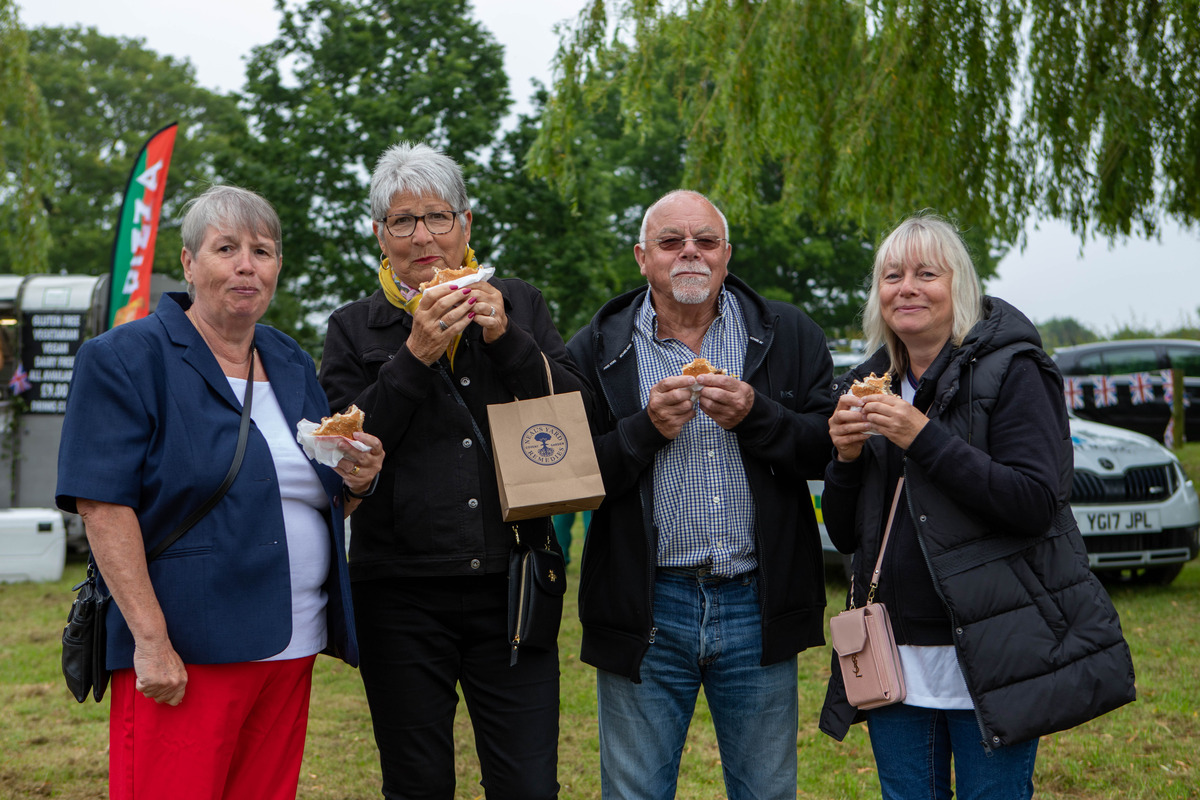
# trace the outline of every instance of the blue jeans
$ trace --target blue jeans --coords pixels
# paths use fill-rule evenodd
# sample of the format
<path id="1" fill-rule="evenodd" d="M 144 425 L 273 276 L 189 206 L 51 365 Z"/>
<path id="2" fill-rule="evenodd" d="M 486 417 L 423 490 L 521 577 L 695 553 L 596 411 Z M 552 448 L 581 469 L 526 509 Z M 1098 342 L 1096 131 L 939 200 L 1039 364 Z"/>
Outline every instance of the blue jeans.
<path id="1" fill-rule="evenodd" d="M 884 800 L 949 800 L 954 794 L 950 788 L 951 758 L 953 754 L 955 787 L 960 800 L 1027 800 L 1033 796 L 1033 776 L 1038 739 L 987 751 L 982 744 L 982 735 L 973 710 L 940 710 L 898 704 L 867 711 L 867 722 Z"/>
<path id="2" fill-rule="evenodd" d="M 641 684 L 604 670 L 597 673 L 602 797 L 606 800 L 668 800 L 675 797 L 680 760 L 700 687 L 704 689 L 716 732 L 729 800 L 794 800 L 797 788 L 797 749 L 798 711 L 796 658 L 761 667 L 761 617 L 756 580 L 751 574 L 730 580 L 693 572 L 659 570 L 654 589 L 655 637 L 640 667 Z"/>

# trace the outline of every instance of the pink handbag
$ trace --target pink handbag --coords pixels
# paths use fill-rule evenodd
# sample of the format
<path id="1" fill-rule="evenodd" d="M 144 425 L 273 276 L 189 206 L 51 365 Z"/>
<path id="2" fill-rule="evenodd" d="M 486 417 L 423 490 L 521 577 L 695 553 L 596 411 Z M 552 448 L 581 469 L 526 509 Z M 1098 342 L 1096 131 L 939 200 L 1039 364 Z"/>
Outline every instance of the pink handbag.
<path id="1" fill-rule="evenodd" d="M 897 486 L 874 571 L 866 605 L 860 608 L 853 606 L 853 577 L 851 577 L 850 608 L 830 619 L 831 641 L 838 657 L 848 701 L 862 711 L 901 702 L 905 699 L 906 689 L 898 650 L 893 634 L 889 616 L 883 604 L 873 602 L 885 551 L 903 486 L 902 477 Z"/>

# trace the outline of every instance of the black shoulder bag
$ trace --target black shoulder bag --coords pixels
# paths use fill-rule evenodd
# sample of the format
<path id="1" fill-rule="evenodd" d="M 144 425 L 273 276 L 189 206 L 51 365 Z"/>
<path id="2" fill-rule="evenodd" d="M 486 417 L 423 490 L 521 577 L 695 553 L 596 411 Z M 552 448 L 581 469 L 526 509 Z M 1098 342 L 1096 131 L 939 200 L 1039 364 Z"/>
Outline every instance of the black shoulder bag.
<path id="1" fill-rule="evenodd" d="M 90 691 L 98 703 L 108 687 L 110 674 L 106 665 L 106 611 L 111 595 L 99 587 L 97 565 L 89 554 L 87 573 L 84 581 L 72 588 L 77 594 L 70 611 L 62 636 L 62 670 L 68 688 L 78 702 L 85 702 Z M 239 471 L 244 457 L 250 423 L 253 387 L 254 349 L 252 345 L 250 356 L 250 366 L 240 423 L 238 443 L 232 463 L 221 485 L 211 497 L 191 514 L 162 541 L 147 553 L 146 563 L 152 562 L 210 511 L 225 494 Z"/>

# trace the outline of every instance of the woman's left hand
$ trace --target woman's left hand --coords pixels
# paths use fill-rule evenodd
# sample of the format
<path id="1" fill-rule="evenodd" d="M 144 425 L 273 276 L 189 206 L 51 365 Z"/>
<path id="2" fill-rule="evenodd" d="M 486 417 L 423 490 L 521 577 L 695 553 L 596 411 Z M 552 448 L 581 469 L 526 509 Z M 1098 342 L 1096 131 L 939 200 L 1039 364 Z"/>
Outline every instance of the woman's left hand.
<path id="1" fill-rule="evenodd" d="M 506 332 L 508 323 L 503 296 L 497 288 L 489 282 L 481 281 L 464 287 L 461 291 L 468 296 L 467 303 L 471 305 L 468 316 L 483 329 L 483 338 L 486 343 L 492 343 Z"/>
<path id="2" fill-rule="evenodd" d="M 356 432 L 353 438 L 372 447 L 369 451 L 361 451 L 353 447 L 349 442 L 339 441 L 338 447 L 344 456 L 339 460 L 336 470 L 351 491 L 361 494 L 368 490 L 382 466 L 384 455 L 381 441 L 373 435 L 363 432 Z"/>
<path id="3" fill-rule="evenodd" d="M 900 448 L 907 450 L 928 421 L 928 417 L 899 396 L 885 395 L 872 395 L 862 407 L 864 416 L 873 431 L 883 435 Z"/>

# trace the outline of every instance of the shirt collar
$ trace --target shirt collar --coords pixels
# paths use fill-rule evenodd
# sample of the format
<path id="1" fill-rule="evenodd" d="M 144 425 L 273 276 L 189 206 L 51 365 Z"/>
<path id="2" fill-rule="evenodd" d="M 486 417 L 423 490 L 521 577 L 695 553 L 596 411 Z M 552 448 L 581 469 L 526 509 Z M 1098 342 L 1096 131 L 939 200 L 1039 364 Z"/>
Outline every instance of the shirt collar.
<path id="1" fill-rule="evenodd" d="M 657 339 L 657 312 L 651 300 L 652 290 L 648 290 L 644 295 L 635 318 L 635 326 L 637 330 L 652 340 Z M 727 291 L 722 283 L 718 291 L 717 306 L 717 312 L 714 321 L 723 320 L 725 316 Z"/>

